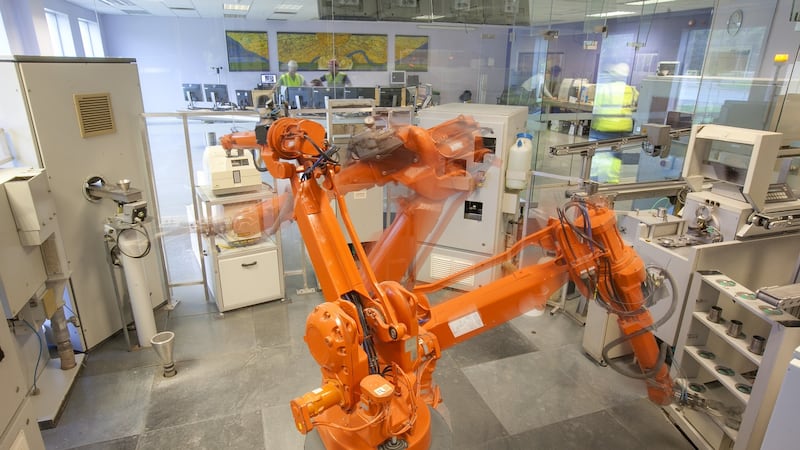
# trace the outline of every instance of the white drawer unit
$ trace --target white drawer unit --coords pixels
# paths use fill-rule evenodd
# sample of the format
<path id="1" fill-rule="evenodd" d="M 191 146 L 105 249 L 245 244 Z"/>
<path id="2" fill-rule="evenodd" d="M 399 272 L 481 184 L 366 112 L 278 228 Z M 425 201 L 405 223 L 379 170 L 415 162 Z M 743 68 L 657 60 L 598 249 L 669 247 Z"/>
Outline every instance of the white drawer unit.
<path id="1" fill-rule="evenodd" d="M 672 370 L 672 377 L 688 386 L 687 391 L 706 400 L 708 407 L 702 410 L 672 405 L 665 407 L 670 416 L 699 449 L 756 449 L 760 448 L 780 387 L 795 348 L 800 344 L 800 320 L 757 299 L 752 290 L 718 271 L 699 271 L 694 274 L 681 327 L 685 332 L 679 337 Z"/>
<path id="2" fill-rule="evenodd" d="M 197 192 L 202 205 L 202 220 L 208 229 L 212 229 L 216 232 L 204 234 L 202 253 L 204 258 L 209 292 L 214 298 L 220 312 L 284 298 L 283 267 L 279 232 L 271 236 L 264 233 L 239 241 L 232 237 L 229 229 L 231 221 L 239 214 L 249 208 L 257 208 L 261 201 L 272 201 L 272 190 L 265 186 L 261 190 L 248 193 L 217 196 L 213 194 L 207 186 L 200 186 Z"/>

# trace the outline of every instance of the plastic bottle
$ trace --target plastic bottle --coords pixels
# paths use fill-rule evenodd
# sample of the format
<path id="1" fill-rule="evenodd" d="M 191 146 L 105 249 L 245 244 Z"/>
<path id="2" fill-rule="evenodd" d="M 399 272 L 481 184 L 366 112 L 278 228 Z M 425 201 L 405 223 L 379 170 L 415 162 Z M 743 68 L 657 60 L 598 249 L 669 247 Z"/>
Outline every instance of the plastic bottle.
<path id="1" fill-rule="evenodd" d="M 506 188 L 513 190 L 521 190 L 525 188 L 528 182 L 528 178 L 533 152 L 532 135 L 528 133 L 525 132 L 517 134 L 515 143 L 509 148 L 508 161 L 506 172 Z"/>

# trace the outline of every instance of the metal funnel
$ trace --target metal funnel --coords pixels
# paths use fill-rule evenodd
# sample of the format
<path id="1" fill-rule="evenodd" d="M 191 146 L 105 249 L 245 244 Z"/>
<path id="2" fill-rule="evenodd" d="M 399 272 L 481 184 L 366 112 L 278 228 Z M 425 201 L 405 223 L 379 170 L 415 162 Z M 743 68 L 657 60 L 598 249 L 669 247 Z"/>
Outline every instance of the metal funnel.
<path id="1" fill-rule="evenodd" d="M 163 373 L 163 377 L 171 377 L 177 374 L 173 359 L 173 351 L 175 334 L 169 330 L 155 334 L 150 340 L 151 345 L 162 362 L 164 372 Z"/>

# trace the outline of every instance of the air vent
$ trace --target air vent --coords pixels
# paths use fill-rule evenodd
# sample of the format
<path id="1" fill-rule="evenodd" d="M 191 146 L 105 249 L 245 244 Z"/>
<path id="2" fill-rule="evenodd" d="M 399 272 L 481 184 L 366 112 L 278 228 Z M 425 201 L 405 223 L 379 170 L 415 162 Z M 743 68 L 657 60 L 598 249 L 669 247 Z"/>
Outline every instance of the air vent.
<path id="1" fill-rule="evenodd" d="M 116 131 L 113 116 L 110 97 L 110 93 L 97 93 L 95 94 L 74 94 L 74 100 L 81 136 L 85 138 L 95 136 L 114 133 Z"/>
<path id="2" fill-rule="evenodd" d="M 430 259 L 430 277 L 434 280 L 439 280 L 450 276 L 473 265 L 468 261 L 458 259 L 439 254 L 432 253 Z M 470 287 L 475 287 L 475 279 L 474 275 L 469 275 L 461 278 L 452 285 L 460 285 Z"/>
<path id="3" fill-rule="evenodd" d="M 233 19 L 246 18 L 247 14 L 223 13 L 224 18 Z"/>

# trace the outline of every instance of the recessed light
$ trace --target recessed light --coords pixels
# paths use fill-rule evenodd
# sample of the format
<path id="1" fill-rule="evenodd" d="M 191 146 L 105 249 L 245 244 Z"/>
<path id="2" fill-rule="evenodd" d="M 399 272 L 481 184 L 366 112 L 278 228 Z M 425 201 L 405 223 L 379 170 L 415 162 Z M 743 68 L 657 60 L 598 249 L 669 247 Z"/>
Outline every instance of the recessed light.
<path id="1" fill-rule="evenodd" d="M 620 16 L 633 15 L 637 14 L 636 12 L 626 11 L 613 11 L 611 12 L 589 14 L 585 17 L 597 17 L 601 18 L 614 17 Z"/>
<path id="2" fill-rule="evenodd" d="M 234 11 L 249 11 L 251 5 L 247 4 L 232 4 L 227 3 L 223 4 L 223 10 Z"/>
<path id="3" fill-rule="evenodd" d="M 673 2 L 676 0 L 639 0 L 641 1 L 636 1 L 625 3 L 625 5 L 632 6 L 643 6 L 647 5 Z"/>

